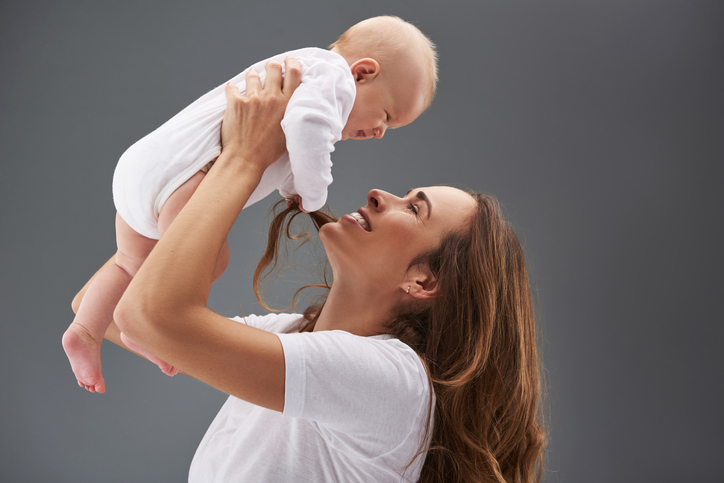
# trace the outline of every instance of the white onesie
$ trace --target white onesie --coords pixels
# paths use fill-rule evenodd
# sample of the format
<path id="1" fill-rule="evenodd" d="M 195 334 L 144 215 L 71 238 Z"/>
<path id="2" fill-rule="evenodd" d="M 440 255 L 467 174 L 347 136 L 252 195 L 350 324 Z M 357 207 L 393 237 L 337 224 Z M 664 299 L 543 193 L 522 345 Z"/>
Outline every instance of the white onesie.
<path id="1" fill-rule="evenodd" d="M 327 188 L 332 181 L 330 156 L 335 142 L 341 139 L 342 131 L 354 103 L 356 92 L 355 80 L 345 59 L 334 52 L 317 48 L 305 48 L 280 54 L 250 66 L 258 72 L 263 83 L 266 74 L 265 63 L 272 59 L 283 65 L 284 59 L 290 56 L 298 59 L 302 68 L 302 82 L 291 97 L 281 124 L 285 133 L 288 152 L 268 168 L 245 206 L 253 204 L 278 189 L 283 197 L 300 194 L 306 211 L 319 210 L 326 202 Z M 220 127 L 226 106 L 225 82 L 198 99 L 161 126 L 131 146 L 121 157 L 114 173 L 113 184 L 114 205 L 121 217 L 138 233 L 152 239 L 159 239 L 158 218 L 162 206 L 171 194 L 221 152 Z M 229 80 L 244 94 L 246 70 Z"/>

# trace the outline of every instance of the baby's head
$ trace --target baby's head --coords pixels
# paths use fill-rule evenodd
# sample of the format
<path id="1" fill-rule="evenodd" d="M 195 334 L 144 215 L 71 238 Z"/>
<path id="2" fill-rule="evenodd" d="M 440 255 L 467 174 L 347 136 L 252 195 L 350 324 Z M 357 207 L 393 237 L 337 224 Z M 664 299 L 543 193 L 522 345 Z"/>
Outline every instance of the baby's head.
<path id="1" fill-rule="evenodd" d="M 434 44 L 417 28 L 397 17 L 383 16 L 365 20 L 349 28 L 329 49 L 346 58 L 356 82 L 357 90 L 354 105 L 344 128 L 342 139 L 358 139 L 381 138 L 387 129 L 405 126 L 415 120 L 430 104 L 435 92 L 437 80 L 437 57 Z"/>

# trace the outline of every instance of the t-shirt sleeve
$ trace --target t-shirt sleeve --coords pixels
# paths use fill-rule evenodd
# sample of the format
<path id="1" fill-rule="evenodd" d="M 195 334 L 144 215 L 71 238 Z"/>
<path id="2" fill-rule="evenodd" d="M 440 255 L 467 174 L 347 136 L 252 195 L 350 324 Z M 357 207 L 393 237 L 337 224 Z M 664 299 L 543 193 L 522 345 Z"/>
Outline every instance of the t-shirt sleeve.
<path id="1" fill-rule="evenodd" d="M 283 415 L 316 421 L 328 429 L 350 435 L 382 441 L 403 441 L 429 405 L 429 387 L 426 373 L 419 358 L 410 347 L 395 339 L 364 338 L 342 331 L 322 331 L 309 333 L 280 334 L 285 360 L 285 401 Z"/>
<path id="2" fill-rule="evenodd" d="M 264 315 L 250 315 L 242 317 L 238 316 L 231 319 L 237 322 L 243 323 L 252 327 L 274 333 L 298 333 L 305 321 L 301 314 L 277 313 L 271 313 Z"/>
<path id="3" fill-rule="evenodd" d="M 289 101 L 282 124 L 285 134 L 293 178 L 293 186 L 283 186 L 281 194 L 288 198 L 296 193 L 301 196 L 305 211 L 316 211 L 325 204 L 327 196 L 327 187 L 332 183 L 331 166 L 331 154 L 334 150 L 334 143 L 340 139 L 355 98 L 355 86 L 348 67 L 343 63 L 316 62 L 305 69 L 301 85 L 296 90 Z"/>

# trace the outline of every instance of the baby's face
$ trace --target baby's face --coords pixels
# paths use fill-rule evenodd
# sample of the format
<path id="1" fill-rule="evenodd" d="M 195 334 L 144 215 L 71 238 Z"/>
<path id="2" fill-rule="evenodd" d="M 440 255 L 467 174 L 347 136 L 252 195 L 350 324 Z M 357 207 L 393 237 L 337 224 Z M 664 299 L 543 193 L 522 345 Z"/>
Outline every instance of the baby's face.
<path id="1" fill-rule="evenodd" d="M 410 124 L 421 114 L 425 107 L 425 98 L 421 82 L 409 82 L 410 79 L 402 79 L 391 76 L 383 78 L 379 76 L 369 81 L 357 82 L 357 91 L 354 104 L 342 134 L 342 140 L 351 139 L 363 140 L 373 138 L 382 138 L 387 129 L 392 129 Z"/>

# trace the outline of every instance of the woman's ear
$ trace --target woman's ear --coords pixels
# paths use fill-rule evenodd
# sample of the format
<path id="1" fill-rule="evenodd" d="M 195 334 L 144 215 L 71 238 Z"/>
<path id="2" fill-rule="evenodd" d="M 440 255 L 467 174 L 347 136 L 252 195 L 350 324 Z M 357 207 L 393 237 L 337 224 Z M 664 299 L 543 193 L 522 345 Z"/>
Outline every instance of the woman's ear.
<path id="1" fill-rule="evenodd" d="M 353 63 L 350 68 L 356 82 L 368 82 L 375 78 L 379 74 L 380 68 L 379 63 L 375 60 L 371 58 L 362 58 Z"/>
<path id="2" fill-rule="evenodd" d="M 432 299 L 436 294 L 438 286 L 437 280 L 426 263 L 419 263 L 409 269 L 405 277 L 400 286 L 406 293 L 406 296 L 411 296 L 420 301 Z"/>

